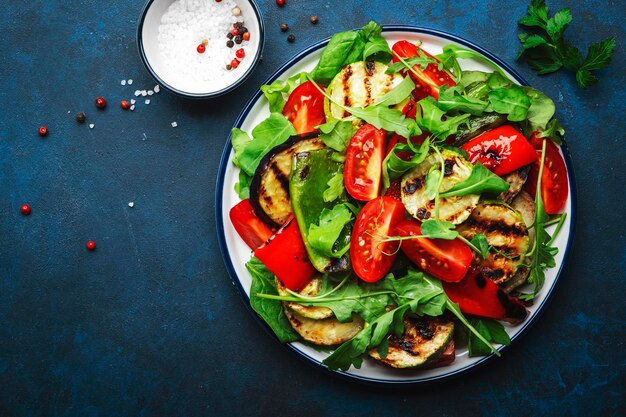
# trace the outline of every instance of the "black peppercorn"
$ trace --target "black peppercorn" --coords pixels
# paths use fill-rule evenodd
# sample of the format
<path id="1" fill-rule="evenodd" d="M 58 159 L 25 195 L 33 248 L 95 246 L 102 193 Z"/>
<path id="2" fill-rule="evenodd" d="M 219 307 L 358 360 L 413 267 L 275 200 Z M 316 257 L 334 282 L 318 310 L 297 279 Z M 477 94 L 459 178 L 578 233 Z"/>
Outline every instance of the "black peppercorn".
<path id="1" fill-rule="evenodd" d="M 243 26 L 239 28 L 239 33 L 242 35 L 247 32 L 248 32 L 248 29 L 244 26 Z"/>
<path id="2" fill-rule="evenodd" d="M 233 67 L 229 64 L 226 65 L 226 70 L 231 70 L 232 68 Z"/>
<path id="3" fill-rule="evenodd" d="M 310 22 L 315 25 L 316 24 L 318 23 L 318 16 L 314 15 L 310 17 Z"/>
<path id="4" fill-rule="evenodd" d="M 241 44 L 242 42 L 242 37 L 241 35 L 237 35 L 234 39 L 234 42 L 237 44 Z"/>
<path id="5" fill-rule="evenodd" d="M 86 116 L 84 112 L 79 112 L 76 116 L 76 121 L 81 124 L 85 122 L 86 118 Z"/>
<path id="6" fill-rule="evenodd" d="M 282 32 L 286 32 L 289 28 L 288 24 L 287 23 L 283 23 L 280 25 L 280 29 Z"/>
<path id="7" fill-rule="evenodd" d="M 287 39 L 288 41 L 288 42 L 292 43 L 295 42 L 295 36 L 292 34 L 290 34 Z"/>
<path id="8" fill-rule="evenodd" d="M 226 45 L 228 48 L 232 48 L 234 46 L 234 42 L 232 40 L 228 40 L 226 43 Z"/>
<path id="9" fill-rule="evenodd" d="M 227 35 L 226 35 L 228 39 L 233 39 L 234 35 L 232 33 L 228 32 Z"/>
<path id="10" fill-rule="evenodd" d="M 242 27 L 243 27 L 243 22 L 236 22 L 233 26 L 234 28 L 239 29 Z"/>

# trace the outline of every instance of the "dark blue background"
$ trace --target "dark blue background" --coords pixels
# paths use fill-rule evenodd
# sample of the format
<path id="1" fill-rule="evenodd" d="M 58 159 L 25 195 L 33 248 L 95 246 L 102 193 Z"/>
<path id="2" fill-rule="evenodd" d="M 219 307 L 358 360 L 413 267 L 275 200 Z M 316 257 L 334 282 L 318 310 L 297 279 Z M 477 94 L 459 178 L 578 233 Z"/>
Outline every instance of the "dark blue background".
<path id="1" fill-rule="evenodd" d="M 624 8 L 618 1 L 549 1 L 553 9 L 570 6 L 575 17 L 566 38 L 583 49 L 592 41 L 615 35 L 618 44 L 612 65 L 599 73 L 600 84 L 583 92 L 568 72 L 539 78 L 526 64 L 513 62 L 518 49 L 516 20 L 525 13 L 526 1 L 290 1 L 282 10 L 271 0 L 259 1 L 267 29 L 264 60 L 244 86 L 217 101 L 190 101 L 162 92 L 147 106 L 140 99 L 134 112 L 121 111 L 118 100 L 133 98 L 133 91 L 155 86 L 139 60 L 134 34 L 142 1 L 8 1 L 0 4 L 0 374 L 0 416 L 41 416 L 344 415 L 348 416 L 453 415 L 624 415 L 624 271 L 626 264 L 624 206 L 624 31 Z M 565 127 L 578 182 L 578 221 L 573 253 L 553 299 L 536 326 L 502 357 L 465 376 L 427 387 L 381 388 L 346 382 L 302 362 L 269 337 L 247 311 L 225 269 L 218 247 L 214 213 L 216 176 L 221 152 L 232 124 L 244 103 L 276 68 L 305 47 L 340 30 L 360 26 L 372 18 L 383 24 L 416 24 L 443 30 L 465 37 L 501 57 L 557 103 L 557 116 Z M 286 21 L 297 41 L 289 45 L 277 26 Z M 76 112 L 84 111 L 94 130 L 74 122 Z M 92 104 L 97 96 L 105 96 L 110 105 L 102 112 Z M 37 136 L 37 126 L 45 123 L 52 133 L 44 140 Z M 29 203 L 34 211 L 27 218 L 18 212 L 22 203 Z M 98 250 L 89 253 L 84 247 L 88 239 L 96 240 Z M 313 27 L 307 19 L 318 14 L 321 23 Z M 122 87 L 119 80 L 133 78 L 134 85 Z"/>

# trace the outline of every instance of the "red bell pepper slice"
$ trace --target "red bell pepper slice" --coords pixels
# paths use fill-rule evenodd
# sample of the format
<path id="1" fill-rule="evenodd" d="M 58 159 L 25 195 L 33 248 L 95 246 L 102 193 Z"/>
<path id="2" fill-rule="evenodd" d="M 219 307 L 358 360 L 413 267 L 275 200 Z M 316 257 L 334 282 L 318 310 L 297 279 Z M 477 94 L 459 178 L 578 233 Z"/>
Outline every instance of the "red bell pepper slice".
<path id="1" fill-rule="evenodd" d="M 240 236 L 249 247 L 253 250 L 264 244 L 273 234 L 273 231 L 261 220 L 256 216 L 248 198 L 240 202 L 230 210 L 229 215 L 232 224 Z"/>
<path id="2" fill-rule="evenodd" d="M 508 125 L 504 125 L 483 133 L 465 144 L 460 148 L 467 152 L 469 160 L 474 164 L 479 161 L 486 167 L 497 175 L 502 176 L 534 162 L 538 159 L 536 151 L 524 136 L 516 129 Z"/>
<path id="3" fill-rule="evenodd" d="M 296 220 L 292 218 L 280 229 L 263 245 L 254 251 L 254 255 L 289 289 L 296 292 L 306 286 L 317 272 L 309 260 L 307 252 Z"/>
<path id="4" fill-rule="evenodd" d="M 469 273 L 459 282 L 454 283 L 442 281 L 443 289 L 451 301 L 458 304 L 462 312 L 473 315 L 507 321 L 516 324 L 521 322 L 527 317 L 528 312 L 522 302 L 506 293 L 492 281 L 484 276 L 476 269 L 471 269 Z"/>

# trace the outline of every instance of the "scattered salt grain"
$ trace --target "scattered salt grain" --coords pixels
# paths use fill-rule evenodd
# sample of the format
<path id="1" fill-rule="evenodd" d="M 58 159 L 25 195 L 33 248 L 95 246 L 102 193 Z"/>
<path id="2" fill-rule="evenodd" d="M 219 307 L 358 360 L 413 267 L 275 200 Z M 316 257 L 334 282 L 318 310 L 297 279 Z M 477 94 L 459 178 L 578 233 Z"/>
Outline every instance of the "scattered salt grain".
<path id="1" fill-rule="evenodd" d="M 150 90 L 146 93 L 150 96 L 152 96 L 154 93 L 154 91 Z"/>
<path id="2" fill-rule="evenodd" d="M 133 105 L 130 106 L 130 110 L 133 111 L 134 111 L 135 107 L 134 103 Z"/>
<path id="3" fill-rule="evenodd" d="M 127 81 L 128 85 L 132 85 L 133 84 L 133 80 L 131 79 L 130 79 Z"/>
<path id="4" fill-rule="evenodd" d="M 175 128 L 178 126 L 177 122 L 172 122 L 171 125 L 174 129 Z"/>
<path id="5" fill-rule="evenodd" d="M 140 90 L 136 90 L 134 93 L 135 96 L 139 96 L 141 93 L 141 91 Z"/>
<path id="6" fill-rule="evenodd" d="M 146 99 L 145 102 L 146 105 L 149 105 L 150 103 L 150 99 Z"/>
<path id="7" fill-rule="evenodd" d="M 132 208 L 133 206 L 134 208 L 134 202 L 129 202 L 128 205 L 128 207 Z"/>
<path id="8" fill-rule="evenodd" d="M 126 85 L 126 80 L 121 80 L 121 85 L 124 86 Z"/>
<path id="9" fill-rule="evenodd" d="M 136 100 L 135 99 L 131 99 L 130 103 L 133 104 L 137 103 L 136 102 Z"/>
<path id="10" fill-rule="evenodd" d="M 141 90 L 141 95 L 145 97 L 146 95 L 147 97 L 147 91 L 145 90 Z"/>
<path id="11" fill-rule="evenodd" d="M 158 94 L 160 91 L 160 87 L 159 85 L 155 85 L 154 90 L 154 92 Z"/>
<path id="12" fill-rule="evenodd" d="M 89 128 L 92 129 L 95 127 L 95 124 L 89 124 Z"/>

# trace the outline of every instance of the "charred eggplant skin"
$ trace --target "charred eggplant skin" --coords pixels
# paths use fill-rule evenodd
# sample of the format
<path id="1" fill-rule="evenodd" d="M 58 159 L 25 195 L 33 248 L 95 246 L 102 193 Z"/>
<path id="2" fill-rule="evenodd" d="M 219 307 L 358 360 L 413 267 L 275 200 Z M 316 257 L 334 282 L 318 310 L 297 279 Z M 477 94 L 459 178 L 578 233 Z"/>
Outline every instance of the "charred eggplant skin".
<path id="1" fill-rule="evenodd" d="M 289 197 L 289 178 L 291 167 L 292 155 L 298 152 L 323 148 L 323 142 L 318 139 L 320 133 L 312 132 L 305 134 L 292 136 L 285 142 L 273 148 L 261 159 L 250 185 L 250 202 L 256 215 L 267 224 L 274 228 L 280 228 L 292 213 Z M 269 195 L 266 182 L 272 180 L 276 182 L 273 192 Z M 287 161 L 288 166 L 280 166 L 279 155 Z M 277 206 L 275 210 L 271 210 L 272 204 Z"/>
<path id="2" fill-rule="evenodd" d="M 456 147 L 460 147 L 475 137 L 485 132 L 493 129 L 507 123 L 507 119 L 506 115 L 495 113 L 489 113 L 482 116 L 473 116 L 468 119 L 467 126 L 459 129 L 451 144 Z"/>

